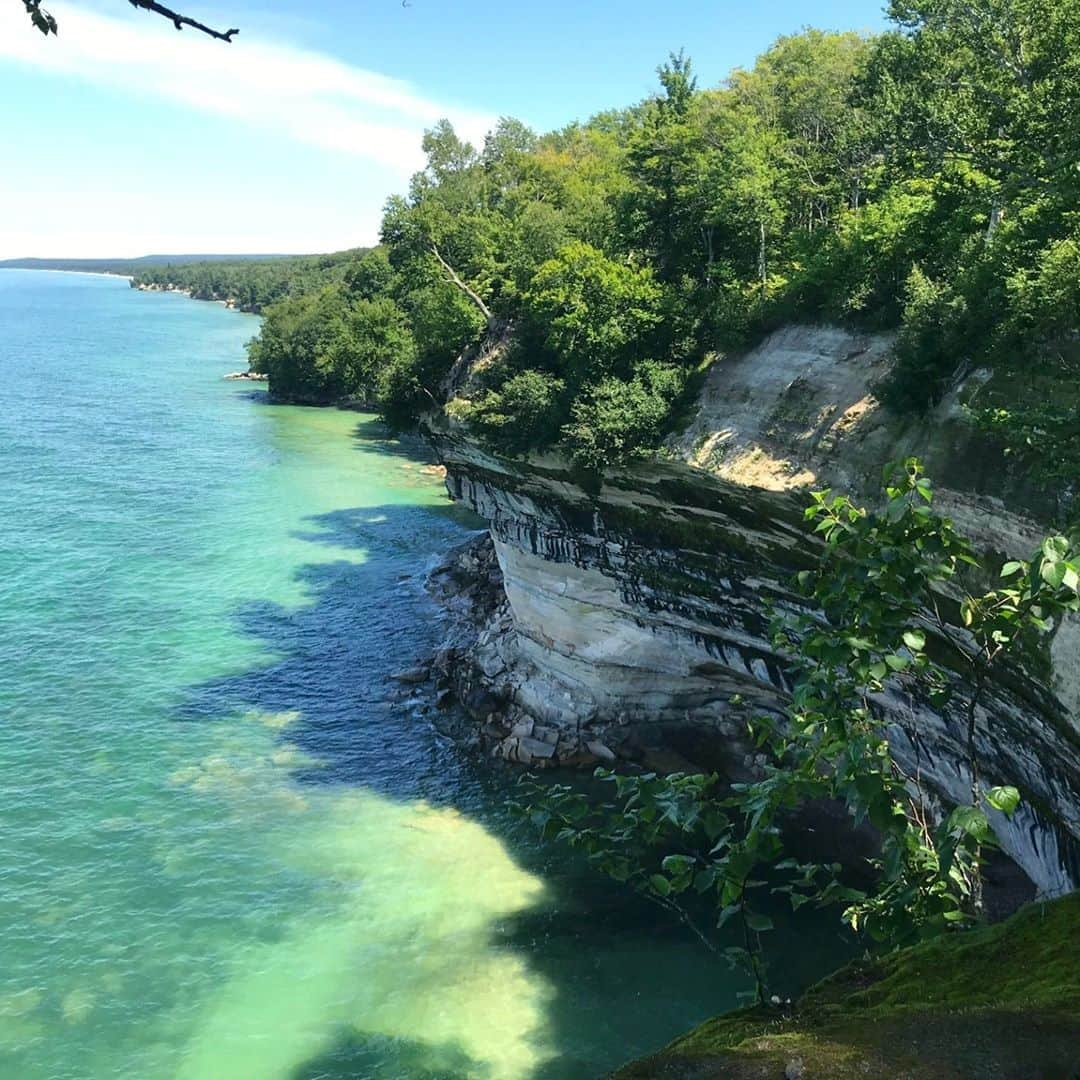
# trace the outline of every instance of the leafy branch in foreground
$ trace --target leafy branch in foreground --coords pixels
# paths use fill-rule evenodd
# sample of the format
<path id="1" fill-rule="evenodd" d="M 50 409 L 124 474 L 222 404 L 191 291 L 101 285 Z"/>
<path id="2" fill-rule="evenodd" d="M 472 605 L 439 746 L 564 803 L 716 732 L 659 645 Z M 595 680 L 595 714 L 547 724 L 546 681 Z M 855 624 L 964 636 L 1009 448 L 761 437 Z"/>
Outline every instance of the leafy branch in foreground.
<path id="1" fill-rule="evenodd" d="M 846 497 L 817 492 L 806 514 L 826 543 L 818 570 L 800 575 L 800 587 L 826 616 L 778 628 L 778 643 L 793 650 L 800 675 L 788 719 L 816 765 L 832 772 L 830 796 L 842 799 L 857 822 L 867 818 L 881 836 L 878 893 L 850 906 L 845 918 L 887 940 L 902 941 L 948 922 L 965 922 L 981 913 L 980 847 L 993 842 L 986 806 L 1012 813 L 1020 797 L 1013 788 L 982 789 L 977 742 L 986 711 L 984 700 L 998 669 L 1029 654 L 1065 611 L 1079 609 L 1077 556 L 1066 537 L 1049 537 L 1029 562 L 1010 562 L 1003 568 L 1002 586 L 974 595 L 965 584 L 979 579 L 980 565 L 968 541 L 945 519 L 932 513 L 933 490 L 918 461 L 909 458 L 899 469 L 887 469 L 885 510 L 879 515 L 856 508 Z M 964 721 L 971 801 L 934 823 L 916 763 L 914 775 L 903 772 L 890 751 L 882 697 L 888 688 L 907 698 L 912 712 L 922 698 L 938 710 L 958 710 Z M 919 742 L 913 721 L 906 733 L 917 754 Z"/>
<path id="2" fill-rule="evenodd" d="M 231 43 L 232 37 L 240 32 L 236 27 L 225 31 L 218 31 L 188 16 L 179 13 L 153 0 L 127 0 L 132 6 L 151 12 L 171 21 L 177 30 L 181 30 L 186 26 L 199 31 L 215 39 Z M 59 33 L 57 19 L 48 11 L 41 6 L 43 0 L 22 0 L 34 26 L 46 35 Z"/>
<path id="3" fill-rule="evenodd" d="M 731 812 L 735 801 L 727 797 L 718 775 L 651 774 L 624 776 L 600 768 L 595 775 L 614 791 L 610 800 L 593 799 L 567 785 L 543 785 L 531 777 L 523 778 L 522 789 L 530 803 L 517 809 L 539 830 L 544 840 L 554 839 L 584 853 L 590 865 L 676 916 L 707 948 L 746 968 L 753 978 L 755 1003 L 764 1002 L 767 988 L 760 934 L 772 928 L 772 922 L 759 906 L 766 897 L 768 884 L 752 875 L 759 866 L 780 856 L 782 846 L 774 830 L 753 835 L 760 848 L 755 854 Z M 731 922 L 739 928 L 739 943 L 725 946 L 717 934 Z"/>
<path id="4" fill-rule="evenodd" d="M 998 587 L 975 595 L 964 586 L 982 571 L 970 545 L 947 520 L 931 512 L 933 490 L 914 458 L 887 474 L 886 505 L 880 514 L 857 508 L 846 497 L 817 492 L 805 515 L 826 545 L 817 569 L 799 574 L 798 589 L 815 608 L 812 614 L 775 623 L 776 642 L 790 657 L 796 684 L 784 718 L 756 717 L 748 731 L 765 760 L 754 781 L 726 786 L 718 776 L 619 776 L 597 772 L 616 789 L 613 801 L 593 801 L 566 786 L 543 788 L 528 780 L 528 816 L 544 835 L 585 851 L 591 864 L 675 913 L 715 948 L 714 930 L 735 919 L 742 927 L 742 944 L 724 950 L 751 973 L 759 1002 L 767 991 L 760 935 L 773 927 L 762 903 L 771 892 L 788 895 L 791 905 L 842 905 L 845 923 L 889 948 L 980 918 L 982 851 L 994 841 L 988 812 L 1014 813 L 1021 793 L 1013 786 L 982 787 L 977 743 L 988 718 L 985 697 L 1000 666 L 1028 654 L 1066 612 L 1080 610 L 1080 555 L 1065 536 L 1049 537 L 1030 560 L 1006 563 Z M 918 731 L 897 719 L 896 702 L 907 702 L 912 718 L 917 706 L 957 712 L 965 725 L 971 800 L 946 812 L 924 787 L 918 755 Z M 868 826 L 876 840 L 869 885 L 855 885 L 839 864 L 806 863 L 787 856 L 784 841 L 810 806 L 823 800 L 842 806 L 853 826 Z M 904 768 L 894 754 L 888 737 L 894 724 L 904 728 L 916 759 Z M 708 903 L 707 930 L 701 927 L 703 900 Z"/>

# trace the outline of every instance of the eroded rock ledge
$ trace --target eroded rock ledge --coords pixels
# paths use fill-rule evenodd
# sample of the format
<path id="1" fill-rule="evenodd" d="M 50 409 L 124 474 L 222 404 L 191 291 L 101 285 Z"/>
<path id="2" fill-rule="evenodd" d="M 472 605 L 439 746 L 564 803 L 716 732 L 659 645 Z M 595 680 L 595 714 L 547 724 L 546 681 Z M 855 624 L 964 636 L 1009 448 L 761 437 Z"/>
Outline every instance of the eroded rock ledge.
<path id="1" fill-rule="evenodd" d="M 444 692 L 450 692 L 476 723 L 476 742 L 495 757 L 533 767 L 583 767 L 624 761 L 664 771 L 702 767 L 678 752 L 655 726 L 625 722 L 605 723 L 583 698 L 575 702 L 573 694 L 560 687 L 561 702 L 545 701 L 559 712 L 536 714 L 544 675 L 523 653 L 491 533 L 485 532 L 451 551 L 429 574 L 428 588 L 449 613 L 448 632 L 443 648 L 433 657 L 432 672 Z M 586 710 L 582 716 L 573 716 L 575 705 Z"/>
<path id="2" fill-rule="evenodd" d="M 955 399 L 921 427 L 897 430 L 878 411 L 870 389 L 887 364 L 887 348 L 838 330 L 785 331 L 741 361 L 722 362 L 710 376 L 698 417 L 667 458 L 586 479 L 554 455 L 513 461 L 485 451 L 453 424 L 433 422 L 429 433 L 447 467 L 447 489 L 490 523 L 491 547 L 476 546 L 439 579 L 471 628 L 438 662 L 496 754 L 532 765 L 603 762 L 622 758 L 661 768 L 706 767 L 737 775 L 754 764 L 744 733 L 748 713 L 782 711 L 790 689 L 785 660 L 771 646 L 769 613 L 798 612 L 802 603 L 789 587 L 793 574 L 816 560 L 816 542 L 802 524 L 806 485 L 836 484 L 863 497 L 879 482 L 881 462 L 915 452 L 928 459 L 941 493 L 939 504 L 985 553 L 1010 557 L 1027 554 L 1043 531 L 1033 516 L 1007 512 L 999 493 L 988 489 L 990 456 L 972 443 Z M 1014 819 L 993 821 L 1002 846 L 1046 895 L 1059 895 L 1080 883 L 1080 648 L 1076 623 L 1060 628 L 1038 671 L 1010 670 L 994 689 L 979 717 L 979 767 L 986 783 L 1016 783 L 1024 799 Z M 963 718 L 938 712 L 902 686 L 882 703 L 895 720 L 891 735 L 896 755 L 947 802 L 965 801 L 969 790 Z M 482 588 L 449 583 L 467 580 L 471 568 L 488 584 Z"/>

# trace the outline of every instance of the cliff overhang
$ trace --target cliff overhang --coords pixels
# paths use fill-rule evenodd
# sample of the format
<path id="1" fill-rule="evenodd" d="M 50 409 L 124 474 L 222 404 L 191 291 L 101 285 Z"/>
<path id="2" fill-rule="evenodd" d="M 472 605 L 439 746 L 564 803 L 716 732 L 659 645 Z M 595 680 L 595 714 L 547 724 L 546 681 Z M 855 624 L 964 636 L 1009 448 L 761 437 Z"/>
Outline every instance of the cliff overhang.
<path id="1" fill-rule="evenodd" d="M 802 523 L 808 487 L 834 486 L 869 501 L 877 490 L 883 462 L 914 453 L 925 458 L 938 483 L 938 503 L 983 552 L 995 557 L 1026 556 L 1046 530 L 1038 515 L 1039 497 L 1000 469 L 987 471 L 991 457 L 964 419 L 963 398 L 979 388 L 958 386 L 933 417 L 901 425 L 879 408 L 872 390 L 889 365 L 889 341 L 827 327 L 781 330 L 745 357 L 718 361 L 707 379 L 697 413 L 660 460 L 643 460 L 598 476 L 583 476 L 558 454 L 511 459 L 486 450 L 451 420 L 432 419 L 428 431 L 446 467 L 448 491 L 488 521 L 506 596 L 482 617 L 474 648 L 455 669 L 494 753 L 532 765 L 607 762 L 621 758 L 661 767 L 716 766 L 735 776 L 755 768 L 745 722 L 755 711 L 782 712 L 791 688 L 786 663 L 770 641 L 770 616 L 804 610 L 791 578 L 816 560 L 817 545 Z M 1074 620 L 1060 627 L 1039 673 L 1014 673 L 995 687 L 979 717 L 978 753 L 984 782 L 1016 784 L 1024 797 L 1012 821 L 994 820 L 1002 846 L 1046 895 L 1057 895 L 1080 883 L 1080 630 Z M 885 702 L 895 719 L 891 735 L 898 758 L 914 765 L 944 802 L 966 801 L 969 786 L 963 721 L 904 692 Z"/>

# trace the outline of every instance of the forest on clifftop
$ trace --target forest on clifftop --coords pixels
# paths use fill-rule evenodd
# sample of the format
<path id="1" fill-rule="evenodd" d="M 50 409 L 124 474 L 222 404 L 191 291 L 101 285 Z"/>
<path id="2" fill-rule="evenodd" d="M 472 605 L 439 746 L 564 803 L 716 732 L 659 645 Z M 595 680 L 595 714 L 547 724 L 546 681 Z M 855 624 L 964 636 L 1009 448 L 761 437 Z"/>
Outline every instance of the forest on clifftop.
<path id="1" fill-rule="evenodd" d="M 707 364 L 788 320 L 826 321 L 897 330 L 896 365 L 880 396 L 893 410 L 924 411 L 960 378 L 981 367 L 1000 374 L 1008 393 L 985 395 L 970 417 L 1020 458 L 1031 457 L 1049 480 L 1067 479 L 1080 447 L 1074 416 L 1080 298 L 1080 2 L 1070 0 L 893 0 L 890 30 L 875 37 L 810 30 L 780 38 L 747 70 L 735 70 L 720 87 L 699 87 L 689 57 L 674 54 L 658 69 L 659 89 L 645 100 L 541 136 L 506 118 L 475 148 L 442 121 L 423 138 L 427 167 L 385 205 L 381 247 L 264 290 L 265 320 L 250 357 L 280 397 L 303 400 L 367 397 L 399 428 L 442 401 L 441 383 L 461 351 L 498 335 L 504 342 L 453 410 L 480 439 L 507 453 L 559 444 L 583 465 L 597 468 L 656 448 Z M 240 278 L 271 275 L 271 264 L 235 268 Z"/>

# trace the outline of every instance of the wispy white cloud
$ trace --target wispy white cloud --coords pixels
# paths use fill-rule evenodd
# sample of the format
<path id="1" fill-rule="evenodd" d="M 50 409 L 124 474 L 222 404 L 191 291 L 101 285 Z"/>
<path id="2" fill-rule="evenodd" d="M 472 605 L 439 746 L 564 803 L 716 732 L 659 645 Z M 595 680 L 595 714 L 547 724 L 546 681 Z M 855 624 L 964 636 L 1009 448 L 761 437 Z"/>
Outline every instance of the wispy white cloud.
<path id="1" fill-rule="evenodd" d="M 6 0 L 0 5 L 0 61 L 7 60 L 117 88 L 141 97 L 150 96 L 207 112 L 228 116 L 249 126 L 300 142 L 373 161 L 404 176 L 421 165 L 420 134 L 444 115 L 468 138 L 479 141 L 496 118 L 475 110 L 459 108 L 430 99 L 408 83 L 353 66 L 325 54 L 243 36 L 228 46 L 191 32 L 178 33 L 164 21 L 143 15 L 134 19 L 113 17 L 60 3 L 48 5 L 61 22 L 60 36 L 47 39 L 32 30 L 21 6 Z"/>

